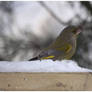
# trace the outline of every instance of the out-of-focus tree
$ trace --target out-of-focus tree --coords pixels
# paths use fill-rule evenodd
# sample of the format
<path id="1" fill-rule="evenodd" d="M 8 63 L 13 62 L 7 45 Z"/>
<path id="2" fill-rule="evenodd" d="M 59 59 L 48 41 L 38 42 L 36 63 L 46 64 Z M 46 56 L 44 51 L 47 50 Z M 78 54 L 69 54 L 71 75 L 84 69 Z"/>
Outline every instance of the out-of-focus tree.
<path id="1" fill-rule="evenodd" d="M 76 25 L 76 23 L 74 19 L 78 18 L 76 19 L 80 21 L 77 21 L 77 24 L 83 23 L 85 20 L 85 26 L 84 24 L 83 29 L 79 37 L 78 38 L 77 45 L 77 49 L 75 55 L 71 58 L 74 59 L 80 66 L 88 68 L 92 68 L 92 57 L 91 59 L 92 51 L 92 42 L 91 44 L 92 40 L 92 2 L 86 1 L 87 2 L 83 1 L 80 1 L 82 2 L 78 2 L 80 4 L 80 8 L 86 10 L 84 11 L 88 14 L 87 15 L 84 19 L 82 18 L 81 17 L 82 13 L 80 11 L 80 14 L 76 13 L 76 16 L 69 21 L 67 22 L 61 21 L 63 20 L 59 18 L 58 15 L 53 12 L 54 11 L 50 9 L 44 2 L 40 2 L 40 3 L 51 15 L 53 17 L 62 25 L 68 25 L 73 24 L 71 25 Z M 68 2 L 71 6 L 73 9 L 75 6 L 75 4 L 76 2 Z"/>
<path id="2" fill-rule="evenodd" d="M 86 18 L 88 19 L 85 19 L 86 23 L 84 26 L 83 31 L 78 38 L 77 45 L 78 43 L 76 52 L 74 56 L 75 57 L 73 57 L 75 61 L 77 61 L 79 65 L 83 67 L 90 68 L 92 69 L 92 57 L 91 59 L 92 55 L 92 44 L 91 46 L 92 42 L 92 2 L 87 2 L 89 1 L 84 2 L 86 1 L 82 1 L 80 2 L 81 6 L 82 7 L 83 7 L 88 14 L 87 18 L 88 17 L 90 17 L 90 19 Z"/>
<path id="3" fill-rule="evenodd" d="M 48 44 L 56 37 L 55 35 L 63 29 L 60 28 L 62 28 L 69 25 L 79 25 L 85 21 L 85 25 L 83 26 L 83 30 L 80 34 L 78 38 L 77 45 L 76 53 L 75 54 L 72 58 L 74 60 L 81 66 L 83 67 L 90 68 L 92 69 L 92 2 L 88 1 L 75 1 L 61 2 L 29 2 L 17 2 L 3 1 L 1 2 L 0 3 L 0 40 L 2 46 L 0 48 L 0 56 L 1 60 L 6 60 L 10 61 L 15 60 L 27 60 L 34 56 L 37 53 L 41 50 L 39 49 L 42 48 Z M 16 13 L 20 8 L 19 14 L 20 18 Z M 27 15 L 27 8 L 28 7 L 30 8 Z M 33 53 L 31 52 L 35 52 L 33 56 L 29 53 Z M 26 8 L 24 11 L 25 6 Z M 18 19 L 16 17 L 17 15 Z M 27 18 L 29 17 L 30 19 Z M 18 22 L 15 21 L 17 20 Z"/>

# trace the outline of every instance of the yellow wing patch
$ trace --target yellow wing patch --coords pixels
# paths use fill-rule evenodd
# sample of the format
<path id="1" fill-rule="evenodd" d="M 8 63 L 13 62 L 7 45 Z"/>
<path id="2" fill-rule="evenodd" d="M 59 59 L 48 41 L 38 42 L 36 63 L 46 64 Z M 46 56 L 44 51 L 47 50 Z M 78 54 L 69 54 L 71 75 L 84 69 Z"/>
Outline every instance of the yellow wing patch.
<path id="1" fill-rule="evenodd" d="M 67 50 L 66 48 L 66 52 L 67 54 L 70 50 L 71 52 L 72 46 L 73 45 L 68 45 Z M 64 60 L 65 59 L 69 60 L 72 56 L 72 54 L 68 54 L 67 56 L 65 56 Z"/>
<path id="2" fill-rule="evenodd" d="M 41 58 L 42 59 L 50 59 L 56 57 L 54 56 L 50 56 Z"/>
<path id="3" fill-rule="evenodd" d="M 66 48 L 66 53 L 68 53 L 72 48 L 72 47 L 69 43 Z"/>
<path id="4" fill-rule="evenodd" d="M 72 45 L 69 44 L 65 44 L 65 45 L 59 48 L 56 48 L 56 50 L 63 51 L 66 53 L 67 53 L 72 49 Z"/>

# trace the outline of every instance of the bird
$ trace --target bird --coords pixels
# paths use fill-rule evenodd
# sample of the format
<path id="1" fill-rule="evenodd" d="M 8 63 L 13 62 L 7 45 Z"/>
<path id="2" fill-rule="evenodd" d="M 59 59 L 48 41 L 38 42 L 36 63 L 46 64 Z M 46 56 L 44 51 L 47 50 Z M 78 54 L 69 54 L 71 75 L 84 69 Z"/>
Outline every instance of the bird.
<path id="1" fill-rule="evenodd" d="M 38 56 L 35 57 L 30 59 L 29 61 L 39 60 L 52 59 L 53 61 L 57 60 L 61 60 L 66 59 L 66 60 L 71 59 L 71 58 L 74 54 L 76 50 L 77 38 L 79 34 L 81 31 L 81 26 L 78 26 L 70 25 L 66 27 L 65 27 L 61 33 L 59 35 L 49 46 L 45 48 L 40 52 Z"/>

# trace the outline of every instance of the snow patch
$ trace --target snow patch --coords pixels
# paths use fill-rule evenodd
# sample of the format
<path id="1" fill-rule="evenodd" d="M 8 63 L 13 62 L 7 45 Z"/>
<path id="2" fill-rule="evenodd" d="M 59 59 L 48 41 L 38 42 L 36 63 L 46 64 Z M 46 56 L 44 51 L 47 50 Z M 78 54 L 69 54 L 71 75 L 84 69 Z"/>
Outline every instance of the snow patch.
<path id="1" fill-rule="evenodd" d="M 20 62 L 20 61 L 15 62 L 11 62 L 5 61 L 0 62 L 0 72 L 92 72 L 92 70 L 87 69 L 79 67 L 75 61 L 69 60 L 56 61 L 48 60 L 41 60 L 43 61 L 38 60 L 36 61 L 24 61 Z"/>

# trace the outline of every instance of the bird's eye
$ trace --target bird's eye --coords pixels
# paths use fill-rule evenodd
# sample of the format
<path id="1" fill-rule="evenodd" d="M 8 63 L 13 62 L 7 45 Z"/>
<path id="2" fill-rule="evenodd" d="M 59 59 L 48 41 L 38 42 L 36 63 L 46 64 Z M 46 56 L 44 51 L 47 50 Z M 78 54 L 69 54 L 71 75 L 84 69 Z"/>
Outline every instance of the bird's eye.
<path id="1" fill-rule="evenodd" d="M 78 35 L 81 31 L 80 29 L 74 29 L 76 30 L 72 30 L 72 32 L 74 35 Z"/>
<path id="2" fill-rule="evenodd" d="M 72 30 L 72 33 L 75 34 L 76 34 L 77 30 Z"/>

